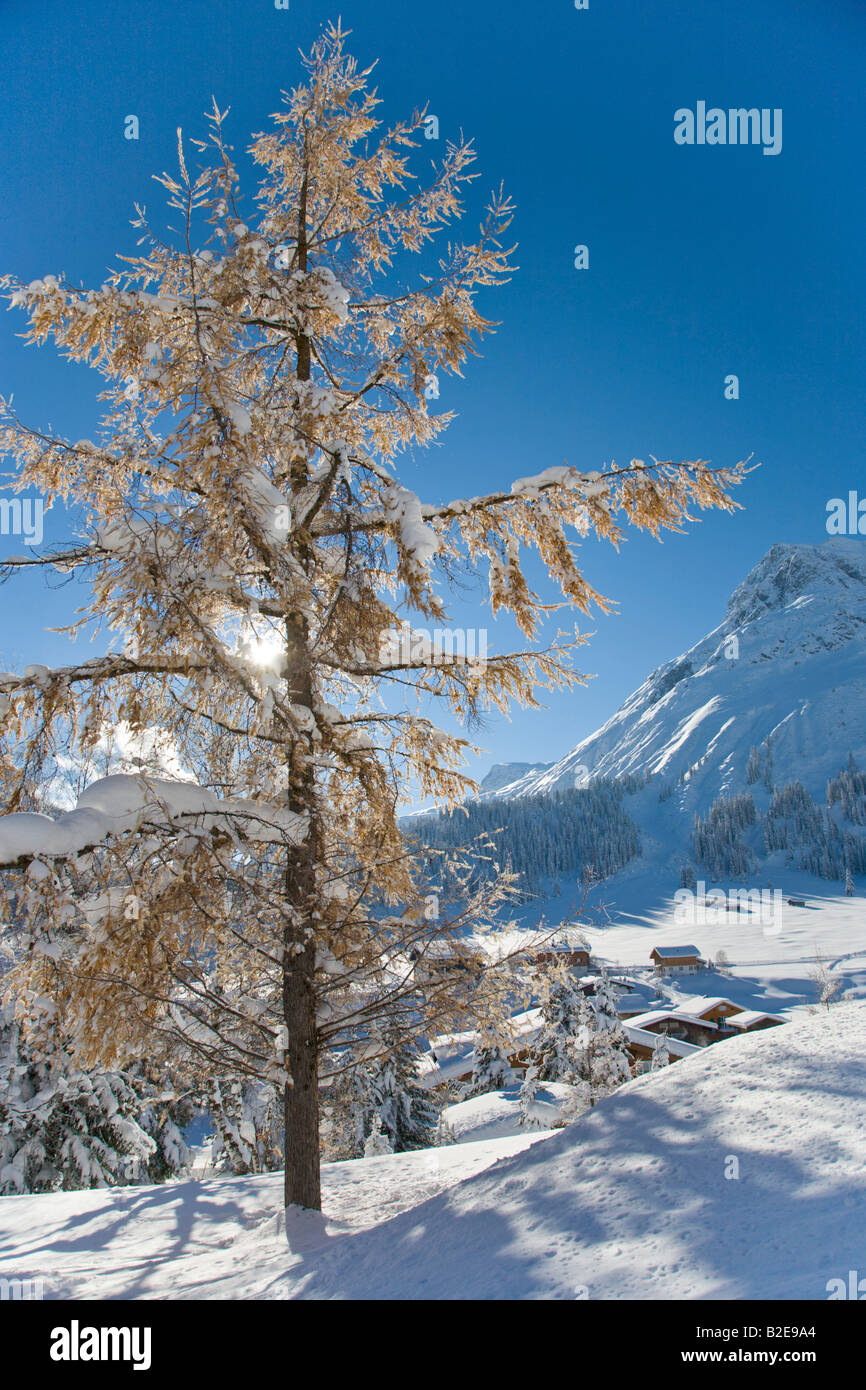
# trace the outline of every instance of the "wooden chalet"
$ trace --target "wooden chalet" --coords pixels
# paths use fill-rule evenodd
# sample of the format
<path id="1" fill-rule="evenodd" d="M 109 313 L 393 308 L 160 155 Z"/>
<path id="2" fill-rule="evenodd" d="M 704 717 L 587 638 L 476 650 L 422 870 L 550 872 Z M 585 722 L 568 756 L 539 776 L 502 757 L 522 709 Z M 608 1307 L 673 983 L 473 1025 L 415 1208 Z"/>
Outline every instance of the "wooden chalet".
<path id="1" fill-rule="evenodd" d="M 691 1044 L 696 1047 L 704 1047 L 718 1040 L 720 1035 L 719 1028 L 716 1023 L 687 1014 L 680 1009 L 658 1009 L 633 1017 L 630 1021 L 632 1026 L 653 1034 L 664 1034 L 670 1039 L 677 1039 Z"/>
<path id="2" fill-rule="evenodd" d="M 742 1013 L 743 1007 L 724 997 L 704 997 L 698 996 L 692 999 L 684 1000 L 678 1009 L 696 1018 L 714 1023 L 722 1029 L 726 1028 L 732 1015 Z"/>
<path id="3" fill-rule="evenodd" d="M 700 955 L 699 949 L 693 945 L 682 945 L 680 946 L 658 947 L 653 949 L 650 954 L 650 959 L 659 973 L 666 974 L 681 972 L 685 973 L 696 972 L 707 964 Z"/>

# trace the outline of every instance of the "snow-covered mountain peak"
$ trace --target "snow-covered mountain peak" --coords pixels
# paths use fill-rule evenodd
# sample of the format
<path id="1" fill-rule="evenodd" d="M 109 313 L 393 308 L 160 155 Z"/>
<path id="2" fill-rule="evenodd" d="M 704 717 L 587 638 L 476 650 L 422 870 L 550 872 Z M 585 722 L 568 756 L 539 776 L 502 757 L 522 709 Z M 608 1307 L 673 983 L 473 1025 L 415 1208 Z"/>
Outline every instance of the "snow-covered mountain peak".
<path id="1" fill-rule="evenodd" d="M 861 608 L 866 600 L 866 544 L 854 539 L 835 537 L 820 545 L 790 544 L 775 544 L 734 591 L 728 602 L 728 623 L 732 626 L 741 626 L 772 610 L 780 611 L 805 598 L 819 595 L 837 598 L 840 606 L 845 607 L 850 603 Z"/>
<path id="2" fill-rule="evenodd" d="M 660 665 L 605 724 L 550 767 L 527 773 L 494 793 L 508 798 L 568 788 L 594 777 L 655 774 L 681 783 L 681 809 L 704 810 L 718 795 L 747 789 L 746 767 L 751 749 L 771 742 L 778 781 L 800 780 L 823 800 L 827 778 L 836 774 L 850 753 L 866 761 L 866 541 L 835 537 L 819 545 L 775 544 L 734 591 L 723 622 L 686 652 Z"/>

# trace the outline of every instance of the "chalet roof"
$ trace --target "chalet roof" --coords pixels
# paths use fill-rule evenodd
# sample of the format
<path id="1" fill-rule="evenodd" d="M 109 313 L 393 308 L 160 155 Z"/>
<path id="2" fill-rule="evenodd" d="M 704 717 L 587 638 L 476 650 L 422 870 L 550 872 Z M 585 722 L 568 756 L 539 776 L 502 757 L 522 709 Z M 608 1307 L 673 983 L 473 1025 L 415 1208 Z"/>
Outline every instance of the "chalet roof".
<path id="1" fill-rule="evenodd" d="M 467 939 L 479 951 L 498 960 L 510 955 L 522 955 L 553 950 L 566 952 L 587 951 L 591 954 L 591 948 L 576 927 L 558 927 L 555 934 L 551 929 L 522 928 L 489 932 L 480 932 Z"/>
<path id="2" fill-rule="evenodd" d="M 682 1001 L 678 1007 L 691 1014 L 699 1017 L 703 1013 L 727 1004 L 737 1012 L 742 1012 L 742 1007 L 729 998 L 720 996 L 693 996 Z"/>
<path id="3" fill-rule="evenodd" d="M 769 1012 L 754 1010 L 744 1010 L 727 1020 L 732 1027 L 746 1028 L 751 1024 L 763 1020 L 770 1020 L 780 1024 L 788 1021 L 783 1017 Z"/>
<path id="4" fill-rule="evenodd" d="M 643 1028 L 655 1023 L 669 1019 L 688 1022 L 706 1029 L 717 1030 L 717 1025 L 713 1022 L 692 1015 L 678 1008 L 652 1010 L 636 1016 L 629 1021 L 632 1025 Z"/>
<path id="5" fill-rule="evenodd" d="M 455 1081 L 471 1072 L 474 1064 L 478 1034 L 474 1029 L 461 1032 L 440 1035 L 431 1039 L 429 1049 L 419 1059 L 419 1083 L 422 1088 L 429 1089 L 450 1081 Z M 510 1037 L 503 1040 L 504 1050 L 520 1052 L 540 1030 L 543 1020 L 542 1010 L 536 1007 L 514 1015 L 509 1020 Z"/>
<path id="6" fill-rule="evenodd" d="M 470 1046 L 467 1050 L 460 1052 L 456 1051 L 446 1055 L 424 1053 L 419 1060 L 417 1082 L 424 1089 L 432 1089 L 446 1082 L 453 1082 L 472 1072 L 474 1061 L 474 1048 Z"/>
<path id="7" fill-rule="evenodd" d="M 699 958 L 700 954 L 699 948 L 693 945 L 684 945 L 680 946 L 654 947 L 650 955 L 657 955 L 663 959 L 670 958 L 693 957 Z"/>
<path id="8" fill-rule="evenodd" d="M 635 1026 L 630 1020 L 621 1024 L 628 1041 L 641 1045 L 653 1052 L 659 1041 L 659 1035 Z M 707 1049 L 671 1037 L 666 1035 L 665 1040 L 670 1056 L 680 1058 L 703 1052 Z"/>
<path id="9" fill-rule="evenodd" d="M 622 1012 L 632 1010 L 637 1013 L 644 1013 L 649 1011 L 649 1001 L 645 995 L 630 992 L 619 996 L 616 1001 L 617 1012 Z"/>

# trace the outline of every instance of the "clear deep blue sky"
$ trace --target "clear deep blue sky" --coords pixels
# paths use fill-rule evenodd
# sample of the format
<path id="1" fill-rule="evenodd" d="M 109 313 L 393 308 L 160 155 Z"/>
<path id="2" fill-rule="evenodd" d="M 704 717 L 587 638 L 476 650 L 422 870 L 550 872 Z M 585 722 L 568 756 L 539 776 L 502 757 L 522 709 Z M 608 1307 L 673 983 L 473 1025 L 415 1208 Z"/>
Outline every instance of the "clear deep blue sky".
<path id="1" fill-rule="evenodd" d="M 405 0 L 293 0 L 287 12 L 267 0 L 90 0 L 75 5 L 2 0 L 0 268 L 32 278 L 51 272 L 98 286 L 117 253 L 133 249 L 133 201 L 156 213 L 162 193 L 150 174 L 174 166 L 177 126 L 199 136 L 211 94 L 230 108 L 229 135 L 240 153 L 299 75 L 297 56 L 327 20 L 341 15 L 359 61 L 378 59 L 377 82 L 389 118 L 429 101 L 444 139 L 462 130 L 476 139 L 480 194 L 502 181 L 517 203 L 518 274 L 480 307 L 503 324 L 462 380 L 443 379 L 441 405 L 460 414 L 438 448 L 405 463 L 405 480 L 430 501 L 480 491 L 564 461 L 588 469 L 637 456 L 696 457 L 727 465 L 752 452 L 763 465 L 738 492 L 745 512 L 708 515 L 685 536 L 632 537 L 619 554 L 593 542 L 583 548 L 588 577 L 619 604 L 619 615 L 582 623 L 596 634 L 580 665 L 599 676 L 586 690 L 550 697 L 547 711 L 494 720 L 478 736 L 488 751 L 483 761 L 555 758 L 602 722 L 655 665 L 693 643 L 720 620 L 728 594 L 774 541 L 823 541 L 827 498 L 866 487 L 863 461 L 865 0 L 590 0 L 589 11 L 576 11 L 571 0 L 446 0 L 409 6 Z M 24 321 L 15 311 L 0 319 L 0 386 L 27 419 L 75 438 L 95 432 L 97 376 L 17 340 Z M 82 596 L 32 578 L 0 588 L 0 664 L 67 659 L 65 644 L 44 629 L 63 620 Z M 673 142 L 674 110 L 707 106 L 783 108 L 783 148 L 775 158 L 754 147 L 680 147 Z M 477 596 L 454 607 L 455 622 L 485 624 L 500 648 L 509 634 L 491 627 Z M 739 375 L 740 400 L 723 399 L 726 374 Z M 589 245 L 590 269 L 573 268 L 573 247 Z M 140 117 L 139 141 L 122 137 L 127 114 Z M 21 540 L 0 536 L 0 554 L 20 553 Z M 65 534 L 63 517 L 50 518 L 46 539 Z"/>

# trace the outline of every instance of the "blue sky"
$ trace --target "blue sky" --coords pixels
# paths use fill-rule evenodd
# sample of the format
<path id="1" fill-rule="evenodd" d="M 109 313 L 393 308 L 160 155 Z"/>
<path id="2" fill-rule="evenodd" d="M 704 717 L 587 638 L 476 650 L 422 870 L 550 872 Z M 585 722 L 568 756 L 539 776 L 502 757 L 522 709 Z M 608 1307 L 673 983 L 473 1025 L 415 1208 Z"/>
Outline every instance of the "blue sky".
<path id="1" fill-rule="evenodd" d="M 825 540 L 826 500 L 866 486 L 863 465 L 863 152 L 866 9 L 859 0 L 592 0 L 588 11 L 576 11 L 571 0 L 478 0 L 407 6 L 404 0 L 292 0 L 287 12 L 267 0 L 154 0 L 130 6 L 98 0 L 75 6 L 4 0 L 0 13 L 2 45 L 0 267 L 29 279 L 58 270 L 87 285 L 101 283 L 117 252 L 131 252 L 133 201 L 158 209 L 161 192 L 150 176 L 174 165 L 177 125 L 198 136 L 212 94 L 231 109 L 229 136 L 240 153 L 299 75 L 297 57 L 327 20 L 341 15 L 359 61 L 379 60 L 376 79 L 388 118 L 429 101 L 443 140 L 461 130 L 476 138 L 479 198 L 502 180 L 517 205 L 518 274 L 480 306 L 503 325 L 461 379 L 443 378 L 440 404 L 460 415 L 437 448 L 406 461 L 404 480 L 431 501 L 480 491 L 566 461 L 584 469 L 638 457 L 705 458 L 726 465 L 752 453 L 763 465 L 738 492 L 745 512 L 708 515 L 685 536 L 631 537 L 619 554 L 592 541 L 582 549 L 589 580 L 620 604 L 617 616 L 582 622 L 595 636 L 579 663 L 598 677 L 587 689 L 549 697 L 546 711 L 493 719 L 477 736 L 487 750 L 478 771 L 497 760 L 553 759 L 605 720 L 655 665 L 690 645 L 721 619 L 728 594 L 773 542 Z M 0 389 L 28 420 L 76 438 L 94 433 L 98 378 L 17 340 L 24 321 L 15 312 L 0 319 Z M 65 660 L 66 646 L 44 629 L 67 619 L 82 594 L 32 577 L 0 589 L 0 664 Z M 709 106 L 783 109 L 783 148 L 775 158 L 752 146 L 677 146 L 673 113 L 700 100 Z M 453 622 L 486 626 L 497 648 L 510 634 L 490 623 L 479 592 L 454 605 Z M 140 140 L 123 139 L 124 117 L 139 116 Z M 739 375 L 740 400 L 724 400 L 724 378 Z M 573 268 L 576 244 L 589 246 L 589 270 Z M 21 540 L 0 535 L 0 555 L 21 552 Z M 47 539 L 66 534 L 60 515 L 48 519 Z"/>

